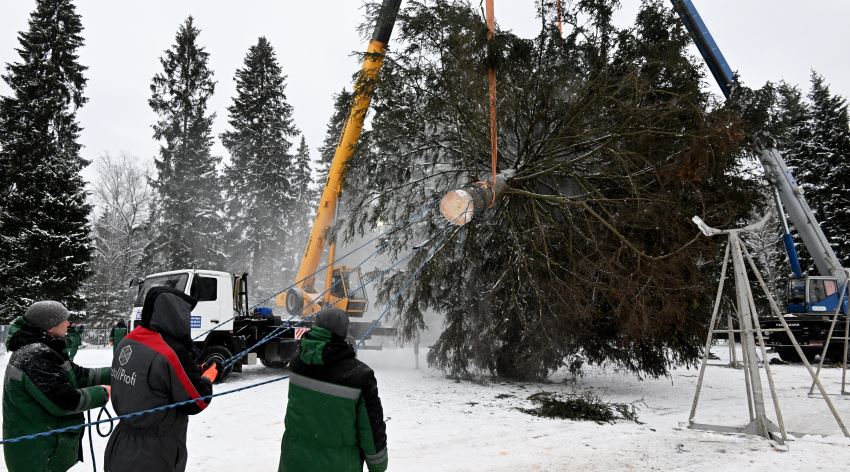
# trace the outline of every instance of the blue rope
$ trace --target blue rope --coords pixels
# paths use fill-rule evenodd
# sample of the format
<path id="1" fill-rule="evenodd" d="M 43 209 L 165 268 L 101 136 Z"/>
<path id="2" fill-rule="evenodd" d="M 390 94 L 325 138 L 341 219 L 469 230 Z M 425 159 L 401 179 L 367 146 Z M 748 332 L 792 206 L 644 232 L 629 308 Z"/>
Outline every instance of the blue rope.
<path id="1" fill-rule="evenodd" d="M 0 441 L 0 445 L 7 444 L 11 444 L 33 439 L 74 431 L 85 428 L 89 426 L 94 426 L 109 422 L 127 419 L 152 413 L 169 410 L 177 407 L 194 403 L 199 400 L 208 400 L 217 397 L 231 394 L 265 385 L 289 378 L 289 374 L 280 377 L 231 390 L 162 406 L 105 419 L 87 423 L 47 431 L 13 438 Z"/>
<path id="2" fill-rule="evenodd" d="M 88 432 L 88 436 L 92 461 L 93 472 L 97 472 L 96 460 L 94 451 L 92 431 L 91 424 L 91 414 L 90 410 L 86 412 L 86 416 L 89 423 L 87 431 Z"/>

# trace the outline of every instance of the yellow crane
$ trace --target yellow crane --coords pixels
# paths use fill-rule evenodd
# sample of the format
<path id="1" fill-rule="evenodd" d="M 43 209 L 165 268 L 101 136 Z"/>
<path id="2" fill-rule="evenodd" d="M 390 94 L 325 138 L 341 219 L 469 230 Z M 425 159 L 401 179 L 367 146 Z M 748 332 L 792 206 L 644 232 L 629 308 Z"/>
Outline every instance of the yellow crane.
<path id="1" fill-rule="evenodd" d="M 325 306 L 335 306 L 343 310 L 350 316 L 359 317 L 366 311 L 368 302 L 362 282 L 362 274 L 359 268 L 334 265 L 335 242 L 331 241 L 328 250 L 328 264 L 324 283 L 330 290 L 319 290 L 316 283 L 316 275 L 323 253 L 328 241 L 329 230 L 335 221 L 348 164 L 361 134 L 364 122 L 384 60 L 388 44 L 402 0 L 384 0 L 380 9 L 374 32 L 368 46 L 356 85 L 352 106 L 333 158 L 304 254 L 293 287 L 276 297 L 277 306 L 285 306 L 290 314 L 312 315 Z"/>

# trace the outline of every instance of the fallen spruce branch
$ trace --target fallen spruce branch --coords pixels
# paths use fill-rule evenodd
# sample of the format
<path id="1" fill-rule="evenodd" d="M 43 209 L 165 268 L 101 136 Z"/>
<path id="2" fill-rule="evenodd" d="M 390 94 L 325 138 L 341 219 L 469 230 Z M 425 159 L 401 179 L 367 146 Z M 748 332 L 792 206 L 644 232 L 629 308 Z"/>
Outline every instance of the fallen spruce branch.
<path id="1" fill-rule="evenodd" d="M 638 421 L 636 403 L 613 403 L 605 402 L 599 397 L 589 392 L 566 394 L 562 394 L 551 392 L 541 391 L 531 395 L 527 398 L 537 406 L 530 408 L 517 408 L 518 410 L 528 414 L 541 417 L 567 419 L 579 421 L 594 421 L 600 424 L 608 423 L 609 424 L 621 419 L 632 421 L 639 424 L 644 424 Z"/>

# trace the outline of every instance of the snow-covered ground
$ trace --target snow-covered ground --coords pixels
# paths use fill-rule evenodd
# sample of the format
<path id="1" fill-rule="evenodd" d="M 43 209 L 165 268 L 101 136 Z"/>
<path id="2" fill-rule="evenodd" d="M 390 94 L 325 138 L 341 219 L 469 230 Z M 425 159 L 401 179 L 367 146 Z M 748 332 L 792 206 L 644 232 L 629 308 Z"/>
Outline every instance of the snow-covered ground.
<path id="1" fill-rule="evenodd" d="M 787 452 L 775 448 L 765 439 L 685 430 L 698 371 L 679 369 L 668 379 L 638 381 L 630 376 L 594 368 L 576 382 L 529 383 L 485 382 L 478 383 L 456 382 L 428 369 L 415 369 L 411 350 L 364 351 L 360 357 L 375 369 L 388 423 L 390 470 L 407 472 L 430 471 L 541 471 L 698 470 L 702 471 L 773 470 L 840 470 L 850 463 L 850 440 L 844 439 L 821 398 L 808 398 L 809 377 L 803 366 L 773 366 L 788 431 L 816 434 L 791 441 Z M 283 426 L 288 384 L 283 381 L 215 399 L 209 409 L 189 421 L 189 470 L 209 472 L 276 471 Z M 613 402 L 640 402 L 638 415 L 643 424 L 623 421 L 612 425 L 537 418 L 514 409 L 531 405 L 525 398 L 540 390 L 562 392 L 591 391 Z M 709 368 L 697 418 L 698 422 L 739 426 L 748 422 L 742 370 L 715 367 Z M 217 393 L 284 374 L 255 365 L 218 386 Z M 850 397 L 839 396 L 841 369 L 825 369 L 823 379 L 839 411 L 850 422 Z M 108 365 L 112 351 L 86 349 L 79 351 L 76 361 L 85 366 Z M 94 435 L 99 467 L 107 440 Z M 91 471 L 86 437 L 86 464 L 78 464 L 72 471 Z M 727 348 L 720 344 L 713 350 L 725 360 Z M 5 371 L 7 353 L 0 360 Z"/>

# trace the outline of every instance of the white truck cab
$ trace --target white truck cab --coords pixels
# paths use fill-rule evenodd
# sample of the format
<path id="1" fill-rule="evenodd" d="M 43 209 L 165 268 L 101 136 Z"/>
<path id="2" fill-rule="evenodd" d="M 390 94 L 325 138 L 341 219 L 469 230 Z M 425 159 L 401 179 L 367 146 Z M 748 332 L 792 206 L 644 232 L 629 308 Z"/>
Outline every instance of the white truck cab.
<path id="1" fill-rule="evenodd" d="M 224 272 L 207 270 L 189 269 L 158 273 L 150 275 L 143 280 L 132 310 L 132 328 L 141 321 L 141 313 L 145 297 L 151 288 L 161 286 L 177 289 L 198 300 L 198 302 L 191 315 L 191 336 L 196 341 L 203 342 L 214 331 L 233 331 L 233 318 L 247 311 L 247 307 L 240 303 L 239 294 L 233 289 L 238 285 L 235 281 L 239 276 Z"/>

